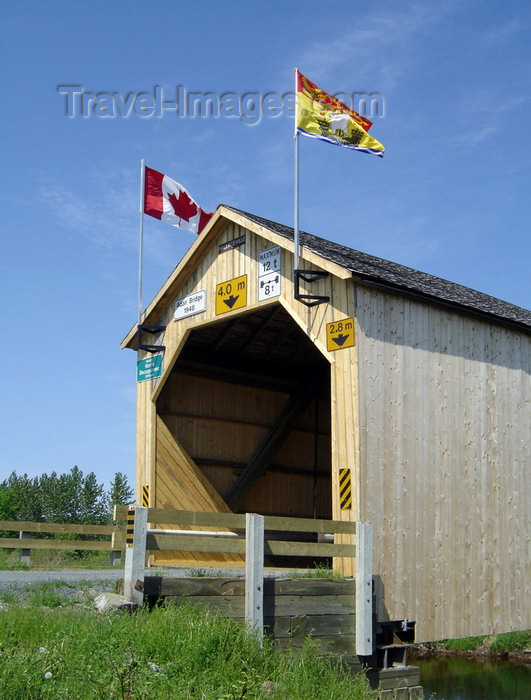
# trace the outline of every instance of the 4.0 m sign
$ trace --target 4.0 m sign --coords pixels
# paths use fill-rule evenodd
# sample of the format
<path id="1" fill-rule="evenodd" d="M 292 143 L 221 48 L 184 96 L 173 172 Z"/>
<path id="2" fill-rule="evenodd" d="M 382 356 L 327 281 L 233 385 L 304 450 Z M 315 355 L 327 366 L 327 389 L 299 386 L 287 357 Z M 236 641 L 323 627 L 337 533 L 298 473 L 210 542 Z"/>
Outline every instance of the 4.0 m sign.
<path id="1" fill-rule="evenodd" d="M 218 315 L 247 306 L 247 275 L 241 276 L 216 285 L 216 301 L 215 305 L 216 309 L 215 313 Z"/>

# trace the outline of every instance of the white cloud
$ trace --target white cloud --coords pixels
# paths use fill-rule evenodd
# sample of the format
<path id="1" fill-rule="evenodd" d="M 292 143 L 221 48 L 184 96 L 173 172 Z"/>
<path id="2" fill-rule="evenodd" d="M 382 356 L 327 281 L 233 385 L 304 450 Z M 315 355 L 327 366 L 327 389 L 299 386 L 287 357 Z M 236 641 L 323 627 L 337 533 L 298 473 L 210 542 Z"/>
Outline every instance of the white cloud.
<path id="1" fill-rule="evenodd" d="M 60 226 L 69 230 L 72 236 L 83 236 L 96 246 L 106 249 L 113 249 L 131 245 L 131 232 L 135 219 L 134 212 L 138 211 L 138 197 L 139 179 L 135 185 L 133 173 L 105 173 L 95 170 L 91 173 L 80 176 L 75 186 L 51 177 L 42 181 L 38 188 L 38 200 Z"/>
<path id="2" fill-rule="evenodd" d="M 508 115 L 518 110 L 530 100 L 528 95 L 517 95 L 513 97 L 507 94 L 503 95 L 494 87 L 490 85 L 490 89 L 483 89 L 474 92 L 467 101 L 461 104 L 460 110 L 466 120 L 466 127 L 457 134 L 453 140 L 453 147 L 470 150 L 476 146 L 506 131 L 510 122 Z"/>
<path id="3" fill-rule="evenodd" d="M 527 30 L 526 24 L 519 19 L 514 18 L 501 25 L 497 25 L 492 28 L 487 30 L 480 35 L 479 40 L 481 45 L 484 50 L 490 50 L 495 47 L 513 40 L 515 36 Z"/>
<path id="4" fill-rule="evenodd" d="M 389 91 L 395 88 L 413 60 L 418 37 L 433 29 L 454 7 L 453 1 L 438 5 L 413 3 L 399 4 L 359 17 L 359 25 L 345 30 L 333 40 L 326 40 L 314 43 L 298 57 L 299 67 L 302 72 L 306 71 L 312 79 L 318 82 L 347 72 L 355 75 L 357 91 L 376 89 L 380 91 Z M 371 85 L 363 85 L 366 80 L 371 80 Z M 344 86 L 338 86 L 337 89 L 346 91 Z"/>

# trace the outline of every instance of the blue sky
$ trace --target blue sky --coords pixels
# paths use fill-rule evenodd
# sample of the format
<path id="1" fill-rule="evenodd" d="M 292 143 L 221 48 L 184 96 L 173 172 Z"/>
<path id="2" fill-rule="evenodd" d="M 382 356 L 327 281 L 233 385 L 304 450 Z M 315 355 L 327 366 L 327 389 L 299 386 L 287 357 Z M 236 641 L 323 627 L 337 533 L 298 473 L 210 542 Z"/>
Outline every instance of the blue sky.
<path id="1" fill-rule="evenodd" d="M 385 110 L 374 118 L 371 133 L 387 147 L 383 159 L 304 138 L 300 140 L 300 228 L 338 242 L 463 284 L 531 309 L 530 249 L 531 69 L 531 7 L 527 1 L 461 0 L 410 2 L 226 1 L 156 2 L 94 0 L 90 3 L 49 1 L 3 3 L 0 11 L 2 210 L 1 284 L 3 321 L 0 481 L 14 469 L 17 473 L 67 472 L 75 465 L 106 483 L 120 470 L 134 483 L 136 356 L 119 345 L 137 318 L 139 160 L 181 182 L 206 211 L 223 202 L 289 225 L 293 224 L 293 119 L 286 113 L 261 118 L 252 126 L 242 118 L 178 116 L 169 110 L 160 117 L 132 109 L 129 116 L 101 116 L 87 103 L 86 115 L 67 116 L 67 97 L 58 87 L 72 84 L 85 93 L 116 93 L 124 98 L 161 89 L 167 100 L 175 99 L 176 88 L 222 96 L 292 92 L 294 65 L 327 92 L 378 93 Z M 146 216 L 144 259 L 144 305 L 149 302 L 195 238 Z"/>

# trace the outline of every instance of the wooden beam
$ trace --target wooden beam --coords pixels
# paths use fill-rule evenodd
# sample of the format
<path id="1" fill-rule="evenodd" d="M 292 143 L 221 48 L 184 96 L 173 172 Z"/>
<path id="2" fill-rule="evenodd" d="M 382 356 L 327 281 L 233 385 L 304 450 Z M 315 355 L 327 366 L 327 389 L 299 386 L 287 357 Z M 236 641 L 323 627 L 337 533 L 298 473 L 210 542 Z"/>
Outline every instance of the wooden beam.
<path id="1" fill-rule="evenodd" d="M 0 530 L 17 531 L 60 534 L 69 533 L 77 534 L 106 535 L 111 536 L 118 528 L 115 526 L 84 524 L 60 523 L 25 521 L 9 521 L 0 521 Z"/>
<path id="2" fill-rule="evenodd" d="M 274 305 L 271 310 L 262 320 L 254 332 L 244 344 L 243 346 L 239 348 L 238 353 L 240 355 L 244 355 L 247 350 L 252 344 L 256 342 L 261 333 L 267 329 L 270 322 L 283 308 L 279 305 Z"/>
<path id="3" fill-rule="evenodd" d="M 220 527 L 226 530 L 245 529 L 246 519 L 244 514 L 181 510 L 174 510 L 159 508 L 148 508 L 148 522 L 162 522 L 179 526 L 190 525 L 196 527 Z M 355 522 L 324 519 L 301 518 L 265 515 L 265 530 L 271 531 L 332 533 L 356 535 L 358 524 Z M 128 506 L 114 505 L 114 519 L 120 521 L 125 520 L 127 516 Z"/>
<path id="4" fill-rule="evenodd" d="M 268 472 L 272 473 L 287 474 L 312 479 L 316 477 L 330 479 L 331 474 L 329 469 L 319 469 L 310 471 L 306 471 L 302 468 L 284 466 L 271 463 L 268 467 Z M 242 473 L 246 465 L 244 463 L 227 460 L 221 460 L 210 458 L 194 458 L 194 462 L 200 467 L 210 467 L 224 469 L 231 469 L 238 473 Z"/>
<path id="5" fill-rule="evenodd" d="M 192 552 L 246 554 L 246 541 L 242 538 L 207 534 L 203 535 L 195 534 L 163 534 L 156 531 L 149 531 L 146 537 L 146 549 L 153 551 L 175 551 Z M 356 545 L 293 541 L 267 539 L 267 533 L 265 543 L 261 554 L 281 556 L 304 557 L 356 557 Z"/>
<path id="6" fill-rule="evenodd" d="M 272 351 L 276 350 L 290 335 L 293 331 L 301 330 L 293 323 L 288 323 L 285 327 L 280 330 L 276 337 L 270 344 L 265 347 L 261 354 L 262 357 L 268 357 Z"/>
<path id="7" fill-rule="evenodd" d="M 342 521 L 336 521 L 324 519 L 304 518 L 298 518 L 279 516 L 265 515 L 265 529 L 269 531 L 302 532 L 332 533 L 343 534 L 355 534 L 357 526 L 356 522 Z"/>
<path id="8" fill-rule="evenodd" d="M 178 374 L 199 377 L 227 383 L 260 388 L 283 393 L 290 393 L 296 385 L 293 376 L 284 378 L 271 376 L 270 369 L 266 368 L 261 374 L 255 366 L 253 371 L 243 370 L 241 361 L 232 365 L 212 365 L 212 354 L 197 353 L 195 360 L 179 359 L 176 364 L 173 371 Z"/>
<path id="9" fill-rule="evenodd" d="M 237 537 L 206 535 L 159 534 L 155 531 L 147 533 L 146 544 L 146 549 L 153 551 L 161 551 L 192 552 L 238 554 L 245 554 L 245 540 Z"/>
<path id="10" fill-rule="evenodd" d="M 183 447 L 175 438 L 164 422 L 161 416 L 157 416 L 157 469 L 164 478 L 173 503 L 181 505 L 192 505 L 196 508 L 217 512 L 229 512 L 230 510 L 226 503 L 207 477 L 199 468 Z M 169 498 L 168 493 L 163 493 L 159 491 L 156 495 L 158 505 L 164 505 L 165 500 Z"/>
<path id="11" fill-rule="evenodd" d="M 237 328 L 241 321 L 241 318 L 237 317 L 230 320 L 227 324 L 221 331 L 211 345 L 210 350 L 212 352 L 216 352 L 222 345 L 227 338 L 232 334 L 233 330 Z"/>
<path id="12" fill-rule="evenodd" d="M 22 540 L 17 538 L 0 538 L 0 548 L 19 549 L 61 550 L 74 550 L 109 551 L 113 549 L 111 541 L 98 541 L 47 539 L 37 539 L 31 538 Z"/>
<path id="13" fill-rule="evenodd" d="M 296 424 L 302 414 L 316 394 L 316 386 L 314 382 L 308 382 L 302 384 L 296 393 L 291 396 L 276 422 L 250 459 L 243 471 L 231 488 L 226 498 L 226 502 L 233 511 L 239 510 L 246 498 L 264 473 L 274 456 Z"/>

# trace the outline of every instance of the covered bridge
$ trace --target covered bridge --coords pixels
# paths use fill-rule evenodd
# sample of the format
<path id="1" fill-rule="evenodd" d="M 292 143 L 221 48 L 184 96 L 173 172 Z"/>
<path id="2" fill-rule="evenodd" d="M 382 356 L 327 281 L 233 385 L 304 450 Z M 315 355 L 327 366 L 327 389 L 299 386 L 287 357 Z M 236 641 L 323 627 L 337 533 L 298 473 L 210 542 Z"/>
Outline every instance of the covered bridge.
<path id="1" fill-rule="evenodd" d="M 140 504 L 145 486 L 151 507 L 309 517 L 371 522 L 375 531 L 373 559 L 378 619 L 416 619 L 418 641 L 531 628 L 531 313 L 473 290 L 339 245 L 309 234 L 301 234 L 301 274 L 294 275 L 293 229 L 227 206 L 220 206 L 205 231 L 194 243 L 144 313 L 141 333 L 134 326 L 122 345 L 138 351 L 137 448 L 137 493 Z M 344 574 L 354 574 L 350 561 L 342 562 Z M 155 562 L 169 561 L 160 553 Z"/>

